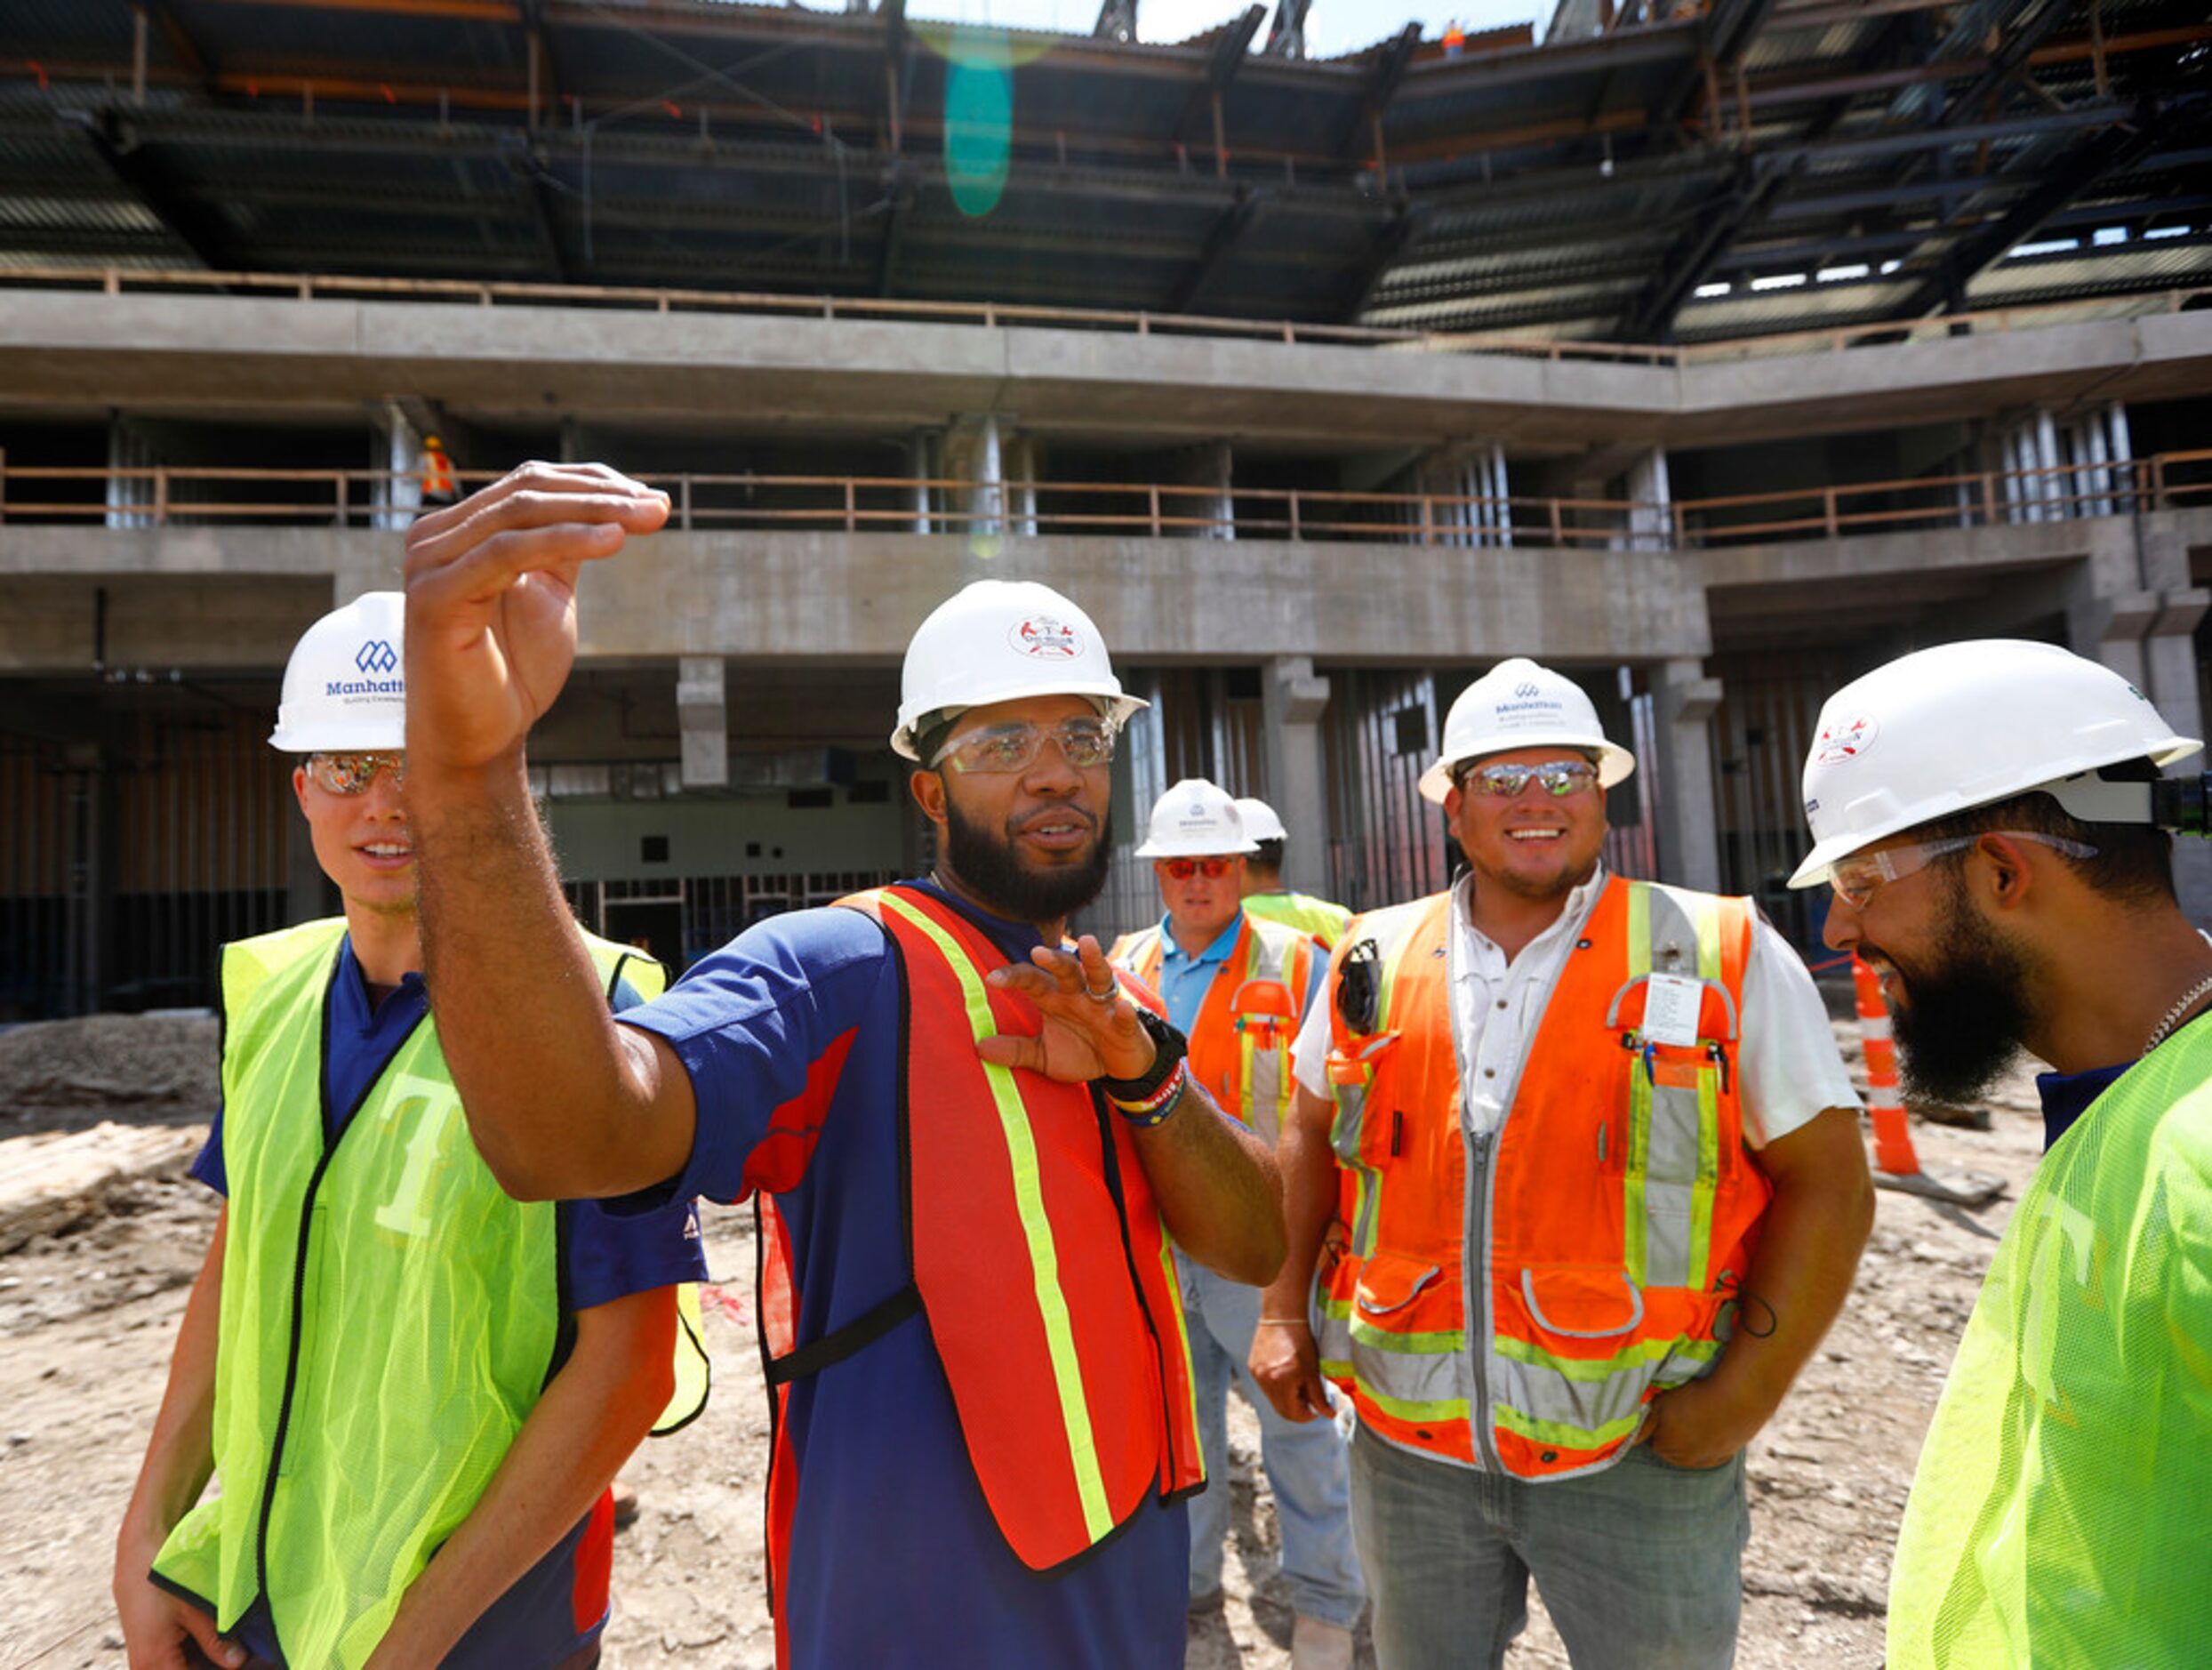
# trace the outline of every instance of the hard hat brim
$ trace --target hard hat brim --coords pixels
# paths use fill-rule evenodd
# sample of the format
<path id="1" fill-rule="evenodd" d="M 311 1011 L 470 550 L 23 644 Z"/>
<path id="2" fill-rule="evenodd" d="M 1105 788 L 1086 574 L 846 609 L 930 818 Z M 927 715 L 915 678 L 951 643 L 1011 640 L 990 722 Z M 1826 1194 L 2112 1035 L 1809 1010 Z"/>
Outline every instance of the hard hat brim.
<path id="1" fill-rule="evenodd" d="M 1140 858 L 1160 858 L 1247 855 L 1258 851 L 1257 843 L 1247 838 L 1241 845 L 1227 847 L 1215 843 L 1188 844 L 1149 839 L 1134 850 L 1134 855 Z"/>
<path id="2" fill-rule="evenodd" d="M 1601 738 L 1567 735 L 1548 735 L 1515 736 L 1508 746 L 1456 759 L 1438 759 L 1423 774 L 1417 785 L 1423 798 L 1437 805 L 1443 806 L 1451 791 L 1454 767 L 1469 760 L 1478 760 L 1494 753 L 1518 751 L 1524 749 L 1558 746 L 1598 753 L 1599 787 L 1607 791 L 1626 780 L 1636 770 L 1636 759 L 1629 751 Z"/>

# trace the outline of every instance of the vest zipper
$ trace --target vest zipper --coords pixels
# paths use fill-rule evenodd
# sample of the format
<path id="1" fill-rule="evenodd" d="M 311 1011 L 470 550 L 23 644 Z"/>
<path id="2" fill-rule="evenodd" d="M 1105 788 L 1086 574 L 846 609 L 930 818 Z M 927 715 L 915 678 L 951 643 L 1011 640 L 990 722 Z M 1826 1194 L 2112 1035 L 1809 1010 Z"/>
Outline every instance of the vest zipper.
<path id="1" fill-rule="evenodd" d="M 1470 1123 L 1474 1103 L 1469 1061 L 1464 1057 L 1455 1011 L 1463 934 L 1456 898 L 1447 906 L 1446 1023 L 1452 1043 L 1461 1096 L 1461 1134 L 1467 1151 L 1467 1191 L 1462 1273 L 1463 1304 L 1467 1327 L 1471 1387 L 1470 1436 L 1480 1465 L 1492 1472 L 1503 1471 L 1492 1435 L 1488 1363 L 1493 1327 L 1490 1316 L 1493 1200 L 1490 1153 L 1511 1111 L 1510 1101 L 1502 1109 L 1497 1131 L 1473 1132 Z"/>

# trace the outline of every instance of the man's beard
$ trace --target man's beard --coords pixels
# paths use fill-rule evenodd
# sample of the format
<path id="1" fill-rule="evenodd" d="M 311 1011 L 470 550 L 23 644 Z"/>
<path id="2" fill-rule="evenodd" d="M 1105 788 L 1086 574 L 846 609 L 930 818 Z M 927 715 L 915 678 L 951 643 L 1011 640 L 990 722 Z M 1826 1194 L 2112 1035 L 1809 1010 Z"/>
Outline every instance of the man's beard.
<path id="1" fill-rule="evenodd" d="M 1892 1014 L 1903 1089 L 1912 1099 L 1956 1106 L 1978 1100 L 2011 1063 L 2032 1021 L 2025 959 L 1969 907 L 1955 881 L 1946 891 L 1938 935 L 1944 963 L 1925 971 L 1907 971 L 1887 952 L 1870 944 L 1860 947 L 1890 962 L 1903 976 L 1906 998 Z"/>
<path id="2" fill-rule="evenodd" d="M 1104 888 L 1111 855 L 1103 839 L 1094 839 L 1087 859 L 1046 870 L 1023 867 L 1010 833 L 1003 831 L 996 835 L 966 819 L 950 796 L 946 797 L 946 860 L 954 874 L 973 893 L 1010 920 L 1036 924 L 1056 922 L 1093 902 Z"/>

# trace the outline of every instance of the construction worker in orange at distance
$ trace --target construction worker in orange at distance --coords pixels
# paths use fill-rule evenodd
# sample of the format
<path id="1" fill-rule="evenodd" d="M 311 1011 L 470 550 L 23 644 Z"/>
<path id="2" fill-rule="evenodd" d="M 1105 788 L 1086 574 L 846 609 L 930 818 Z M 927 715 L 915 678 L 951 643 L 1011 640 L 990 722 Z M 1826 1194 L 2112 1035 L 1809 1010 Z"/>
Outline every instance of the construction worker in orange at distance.
<path id="1" fill-rule="evenodd" d="M 1750 903 L 1607 874 L 1604 791 L 1634 769 L 1581 688 L 1558 672 L 1516 657 L 1472 684 L 1454 703 L 1422 794 L 1439 803 L 1470 867 L 1451 890 L 1354 918 L 1293 1051 L 1297 1089 L 1278 1146 L 1291 1252 L 1267 1297 L 1249 1367 L 1286 1418 L 1328 1419 L 1331 1381 L 1353 1400 L 1352 1516 L 1380 1663 L 1392 1670 L 1500 1666 L 1526 1618 L 1532 1576 L 1575 1666 L 1719 1670 L 1733 1661 L 1742 1603 L 1741 1553 L 1749 1532 L 1743 1449 L 1775 1411 L 1843 1302 L 1874 1213 L 1855 1096 L 1805 963 Z"/>
<path id="2" fill-rule="evenodd" d="M 1245 867 L 1243 909 L 1246 914 L 1285 923 L 1311 934 L 1326 950 L 1332 949 L 1350 919 L 1350 911 L 1340 904 L 1286 887 L 1282 879 L 1288 831 L 1270 806 L 1257 799 L 1239 798 L 1236 803 L 1246 833 L 1255 844 Z"/>
<path id="3" fill-rule="evenodd" d="M 426 510 L 444 507 L 457 502 L 459 496 L 453 467 L 438 436 L 433 434 L 425 436 L 422 445 L 421 465 L 421 506 Z"/>
<path id="4" fill-rule="evenodd" d="M 1442 36 L 1443 54 L 1447 59 L 1457 59 L 1463 53 L 1465 40 L 1464 29 L 1458 20 L 1455 20 L 1447 23 Z"/>
<path id="5" fill-rule="evenodd" d="M 1311 935 L 1293 925 L 1258 918 L 1243 908 L 1244 870 L 1255 844 L 1242 824 L 1238 803 L 1210 782 L 1190 778 L 1170 786 L 1152 811 L 1148 839 L 1135 855 L 1151 858 L 1166 912 L 1158 924 L 1124 936 L 1108 954 L 1112 961 L 1161 995 L 1170 1021 L 1188 1036 L 1190 1072 L 1225 1109 L 1272 1145 L 1291 1093 L 1290 1048 L 1326 960 Z M 1350 1533 L 1346 1449 L 1333 1424 L 1287 1421 L 1253 1387 L 1245 1365 L 1262 1315 L 1256 1289 L 1217 1276 L 1181 1254 L 1176 1259 L 1200 1441 L 1211 1485 L 1190 1505 L 1190 1606 L 1194 1613 L 1213 1610 L 1222 1599 L 1223 1545 L 1230 1523 L 1227 1400 L 1230 1381 L 1240 1381 L 1261 1417 L 1262 1462 L 1273 1489 L 1280 1530 L 1280 1557 L 1295 1617 L 1292 1640 L 1292 1670 L 1349 1670 L 1366 1594 Z"/>

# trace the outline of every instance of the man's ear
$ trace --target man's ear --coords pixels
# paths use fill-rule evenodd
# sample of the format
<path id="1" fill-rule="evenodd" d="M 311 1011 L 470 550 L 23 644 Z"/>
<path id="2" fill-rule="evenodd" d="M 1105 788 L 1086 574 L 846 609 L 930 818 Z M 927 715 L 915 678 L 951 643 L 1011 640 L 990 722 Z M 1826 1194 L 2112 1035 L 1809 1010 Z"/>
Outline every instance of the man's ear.
<path id="1" fill-rule="evenodd" d="M 304 816 L 307 810 L 306 789 L 308 779 L 308 773 L 305 764 L 295 765 L 291 776 L 296 799 Z"/>
<path id="2" fill-rule="evenodd" d="M 926 817 L 941 827 L 946 823 L 946 791 L 942 774 L 932 769 L 916 769 L 910 775 L 909 784 L 910 795 Z"/>
<path id="3" fill-rule="evenodd" d="M 1987 831 L 1978 836 L 1969 856 L 1982 859 L 1983 886 L 1993 908 L 2006 910 L 2017 909 L 2031 894 L 2037 878 L 2024 844 L 2001 832 Z"/>

